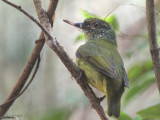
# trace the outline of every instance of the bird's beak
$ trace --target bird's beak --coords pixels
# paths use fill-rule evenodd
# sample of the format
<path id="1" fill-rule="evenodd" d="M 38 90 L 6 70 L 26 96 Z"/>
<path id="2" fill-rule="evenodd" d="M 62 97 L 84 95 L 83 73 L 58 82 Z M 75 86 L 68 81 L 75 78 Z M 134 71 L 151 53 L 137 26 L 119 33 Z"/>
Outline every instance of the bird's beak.
<path id="1" fill-rule="evenodd" d="M 62 20 L 67 23 L 80 29 L 82 29 L 82 27 L 83 23 L 73 23 L 67 20 Z"/>

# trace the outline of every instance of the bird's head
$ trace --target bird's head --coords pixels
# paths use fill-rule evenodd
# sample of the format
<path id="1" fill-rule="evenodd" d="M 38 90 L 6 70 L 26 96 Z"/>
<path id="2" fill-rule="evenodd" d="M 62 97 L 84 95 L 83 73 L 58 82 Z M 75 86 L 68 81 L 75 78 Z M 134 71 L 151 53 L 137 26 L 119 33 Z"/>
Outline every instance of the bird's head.
<path id="1" fill-rule="evenodd" d="M 87 19 L 82 23 L 74 23 L 67 21 L 69 20 L 64 20 L 65 22 L 74 26 L 80 29 L 84 32 L 85 37 L 87 41 L 90 40 L 104 40 L 109 41 L 116 44 L 116 36 L 114 31 L 110 25 L 110 24 L 102 20 L 95 18 L 89 18 L 91 19 Z"/>

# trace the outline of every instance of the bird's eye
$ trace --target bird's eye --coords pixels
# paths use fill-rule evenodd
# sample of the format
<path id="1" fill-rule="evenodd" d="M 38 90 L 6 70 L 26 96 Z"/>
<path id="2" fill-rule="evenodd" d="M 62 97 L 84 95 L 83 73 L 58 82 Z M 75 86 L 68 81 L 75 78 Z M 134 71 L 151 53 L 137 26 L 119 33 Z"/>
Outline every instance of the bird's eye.
<path id="1" fill-rule="evenodd" d="M 100 24 L 97 22 L 92 22 L 90 25 L 95 28 L 99 28 Z"/>

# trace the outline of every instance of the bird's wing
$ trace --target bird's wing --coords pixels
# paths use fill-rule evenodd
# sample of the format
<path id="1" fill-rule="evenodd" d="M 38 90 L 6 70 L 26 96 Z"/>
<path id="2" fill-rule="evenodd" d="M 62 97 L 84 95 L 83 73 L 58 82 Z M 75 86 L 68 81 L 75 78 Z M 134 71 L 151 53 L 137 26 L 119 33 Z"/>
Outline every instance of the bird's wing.
<path id="1" fill-rule="evenodd" d="M 86 44 L 88 45 L 84 45 L 79 48 L 76 53 L 76 57 L 82 59 L 86 61 L 96 69 L 107 76 L 107 77 L 112 78 L 119 80 L 120 79 L 117 73 L 118 69 L 117 66 L 118 68 L 117 64 L 120 64 L 115 62 L 115 57 L 112 52 L 112 50 L 108 50 L 108 52 L 103 46 L 99 47 L 94 44 Z"/>
<path id="2" fill-rule="evenodd" d="M 124 65 L 122 66 L 123 72 L 123 78 L 124 84 L 128 89 L 129 87 L 129 80 L 127 74 L 125 70 Z"/>

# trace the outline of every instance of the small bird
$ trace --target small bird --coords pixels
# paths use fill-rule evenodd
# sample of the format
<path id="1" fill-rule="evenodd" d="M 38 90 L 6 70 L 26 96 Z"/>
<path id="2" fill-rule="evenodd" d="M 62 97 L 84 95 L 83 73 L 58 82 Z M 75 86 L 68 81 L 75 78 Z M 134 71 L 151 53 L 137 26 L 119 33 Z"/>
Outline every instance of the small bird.
<path id="1" fill-rule="evenodd" d="M 88 18 L 90 19 L 86 19 L 83 23 L 73 23 L 67 20 L 64 20 L 65 22 L 74 26 L 80 29 L 84 32 L 85 40 L 86 40 L 85 44 L 81 45 L 76 52 L 76 62 L 79 68 L 83 70 L 86 76 L 89 83 L 94 87 L 105 94 L 107 100 L 108 114 L 109 116 L 113 116 L 117 118 L 119 117 L 120 113 L 120 105 L 121 97 L 124 91 L 124 87 L 129 87 L 129 81 L 124 66 L 122 59 L 117 49 L 117 45 L 116 36 L 114 31 L 110 25 L 110 24 L 100 19 L 94 18 Z"/>

